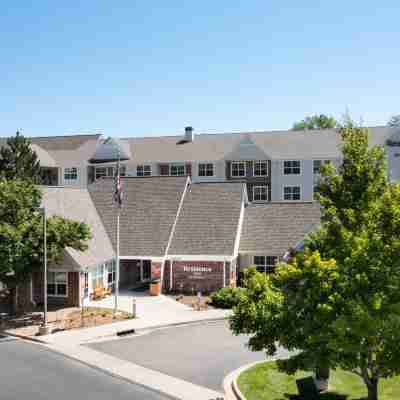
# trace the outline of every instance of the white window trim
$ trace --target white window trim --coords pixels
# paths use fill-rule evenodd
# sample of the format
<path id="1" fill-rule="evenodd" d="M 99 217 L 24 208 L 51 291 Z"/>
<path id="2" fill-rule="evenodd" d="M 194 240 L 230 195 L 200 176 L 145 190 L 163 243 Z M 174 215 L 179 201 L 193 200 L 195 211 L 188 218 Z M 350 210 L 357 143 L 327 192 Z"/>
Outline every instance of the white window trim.
<path id="1" fill-rule="evenodd" d="M 150 164 L 140 164 L 136 166 L 136 176 L 139 177 L 143 177 L 152 176 L 152 165 Z M 138 167 L 143 167 L 143 175 L 138 175 Z M 150 171 L 150 175 L 148 175 L 144 174 L 145 168 L 145 167 L 149 167 Z"/>
<path id="2" fill-rule="evenodd" d="M 253 202 L 267 202 L 268 200 L 268 185 L 256 185 L 258 186 L 253 186 Z M 258 188 L 265 188 L 266 199 L 264 200 L 256 200 L 255 197 L 255 189 Z"/>
<path id="3" fill-rule="evenodd" d="M 266 160 L 255 160 L 257 161 L 253 161 L 253 177 L 267 177 L 269 176 L 268 171 L 268 161 Z M 265 163 L 266 167 L 266 174 L 264 175 L 256 175 L 255 172 L 255 167 L 256 163 Z"/>
<path id="4" fill-rule="evenodd" d="M 267 264 L 266 261 L 267 261 L 267 257 L 272 257 L 276 258 L 276 262 L 274 265 L 275 268 L 279 261 L 279 257 L 277 256 L 266 255 L 262 255 L 256 254 L 257 255 L 253 255 L 253 265 L 257 266 L 261 266 L 261 264 L 256 264 L 255 262 L 255 258 L 258 257 L 263 257 L 264 259 L 264 263 L 263 265 L 264 269 L 264 273 L 267 273 L 267 267 L 273 266 L 271 264 Z M 270 271 L 268 271 L 268 273 L 273 273 Z"/>
<path id="5" fill-rule="evenodd" d="M 285 159 L 287 160 L 282 160 L 282 175 L 285 176 L 302 176 L 303 172 L 303 165 L 302 160 L 296 159 Z M 285 165 L 284 167 L 285 162 L 289 162 L 290 161 L 298 161 L 300 164 L 300 173 L 298 174 L 285 174 Z"/>
<path id="6" fill-rule="evenodd" d="M 312 159 L 312 168 L 313 174 L 314 176 L 318 176 L 322 173 L 319 172 L 315 173 L 314 170 L 314 161 L 321 161 L 321 167 L 326 164 L 328 163 L 333 164 L 333 159 L 323 158 L 315 158 L 317 159 Z"/>
<path id="7" fill-rule="evenodd" d="M 66 183 L 70 183 L 79 182 L 80 176 L 80 169 L 77 167 L 64 167 L 63 170 L 63 182 Z M 68 170 L 75 169 L 76 169 L 77 173 L 77 178 L 75 179 L 66 179 L 65 176 L 66 170 L 70 169 Z"/>
<path id="8" fill-rule="evenodd" d="M 65 282 L 66 288 L 66 293 L 65 295 L 53 294 L 49 294 L 48 292 L 48 288 L 46 288 L 47 292 L 47 296 L 50 297 L 63 298 L 67 298 L 68 296 L 68 281 L 69 275 L 68 271 L 48 271 L 48 273 L 65 273 L 66 275 L 66 284 Z M 47 278 L 47 287 L 49 284 L 49 282 Z M 57 286 L 57 283 L 54 283 L 55 286 Z M 51 281 L 50 284 L 52 284 Z"/>
<path id="9" fill-rule="evenodd" d="M 295 184 L 291 184 L 289 185 L 283 185 L 282 190 L 282 200 L 286 202 L 301 202 L 302 200 L 302 185 Z M 285 192 L 285 188 L 287 188 L 288 187 L 299 187 L 300 189 L 300 199 L 298 200 L 289 200 L 285 199 L 284 192 Z"/>
<path id="10" fill-rule="evenodd" d="M 215 164 L 212 162 L 199 162 L 197 168 L 197 176 L 203 178 L 207 178 L 214 177 L 215 175 Z M 212 165 L 212 175 L 207 175 L 207 165 Z M 205 171 L 206 175 L 200 175 L 200 166 L 203 165 L 205 166 Z"/>
<path id="11" fill-rule="evenodd" d="M 247 162 L 245 161 L 231 161 L 231 178 L 235 179 L 239 179 L 246 178 L 247 174 L 246 175 L 247 169 Z M 239 175 L 240 176 L 234 176 L 233 173 L 233 165 L 236 164 L 244 164 L 244 174 L 243 176 Z"/>
<path id="12" fill-rule="evenodd" d="M 187 174 L 186 167 L 186 163 L 169 163 L 169 172 L 168 176 L 175 176 L 173 177 L 186 176 Z M 184 170 L 184 171 L 183 175 L 173 175 L 171 174 L 171 170 L 173 166 L 179 167 L 183 166 Z"/>

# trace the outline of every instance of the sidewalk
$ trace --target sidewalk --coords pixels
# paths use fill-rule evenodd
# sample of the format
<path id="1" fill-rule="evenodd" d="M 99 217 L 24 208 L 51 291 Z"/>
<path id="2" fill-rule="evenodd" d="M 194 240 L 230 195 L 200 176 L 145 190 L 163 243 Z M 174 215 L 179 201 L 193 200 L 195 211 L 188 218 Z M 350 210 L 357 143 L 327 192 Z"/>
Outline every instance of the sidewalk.
<path id="1" fill-rule="evenodd" d="M 196 311 L 166 296 L 161 295 L 156 297 L 145 296 L 136 298 L 137 314 L 137 318 L 96 327 L 78 329 L 60 332 L 45 336 L 39 338 L 47 344 L 72 346 L 82 344 L 100 339 L 117 335 L 118 332 L 132 330 L 138 331 L 152 329 L 165 326 L 170 326 L 196 322 L 218 320 L 228 318 L 230 310 L 211 309 L 203 311 Z M 121 309 L 123 309 L 131 307 L 131 300 L 120 297 Z M 108 299 L 104 302 L 97 305 L 101 307 L 113 307 L 112 299 Z"/>

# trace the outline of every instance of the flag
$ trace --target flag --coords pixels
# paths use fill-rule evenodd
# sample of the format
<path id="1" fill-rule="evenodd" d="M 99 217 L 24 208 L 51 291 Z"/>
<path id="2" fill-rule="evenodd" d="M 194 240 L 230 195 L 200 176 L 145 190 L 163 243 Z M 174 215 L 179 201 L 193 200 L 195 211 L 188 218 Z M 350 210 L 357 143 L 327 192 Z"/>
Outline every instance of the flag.
<path id="1" fill-rule="evenodd" d="M 119 205 L 117 206 L 122 207 L 122 201 L 123 197 L 122 184 L 120 173 L 120 165 L 118 161 L 117 168 L 115 179 L 115 184 L 114 201 Z"/>

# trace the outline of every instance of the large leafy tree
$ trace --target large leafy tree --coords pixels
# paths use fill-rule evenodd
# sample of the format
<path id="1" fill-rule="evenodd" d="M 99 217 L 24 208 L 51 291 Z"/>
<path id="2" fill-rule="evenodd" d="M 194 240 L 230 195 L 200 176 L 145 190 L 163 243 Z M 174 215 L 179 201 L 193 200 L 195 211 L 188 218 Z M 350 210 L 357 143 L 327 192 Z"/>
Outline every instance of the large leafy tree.
<path id="1" fill-rule="evenodd" d="M 6 283 L 8 287 L 14 288 L 28 280 L 33 272 L 41 269 L 43 265 L 43 217 L 39 211 L 42 195 L 40 189 L 32 183 L 27 181 L 14 180 L 8 181 L 3 179 L 0 183 L 0 281 Z M 61 261 L 66 247 L 71 247 L 77 250 L 84 251 L 87 247 L 86 243 L 90 236 L 90 230 L 86 224 L 58 217 L 49 217 L 47 221 L 47 255 L 49 264 Z"/>
<path id="2" fill-rule="evenodd" d="M 337 122 L 334 117 L 323 114 L 308 116 L 302 120 L 294 123 L 293 130 L 305 130 L 326 129 L 333 128 L 337 127 Z"/>
<path id="3" fill-rule="evenodd" d="M 299 253 L 290 263 L 279 265 L 276 276 L 267 278 L 258 302 L 250 290 L 247 299 L 240 303 L 232 320 L 232 327 L 235 333 L 245 332 L 251 334 L 250 344 L 265 348 L 271 355 L 275 350 L 272 343 L 278 341 L 290 349 L 299 349 L 301 353 L 280 364 L 285 371 L 292 372 L 300 368 L 312 368 L 324 364 L 332 368 L 340 367 L 359 375 L 366 385 L 369 400 L 378 400 L 378 380 L 400 374 L 400 186 L 388 182 L 385 153 L 381 147 L 369 147 L 368 131 L 351 123 L 341 128 L 343 162 L 337 171 L 333 166 L 324 166 L 319 187 L 321 210 L 321 229 L 309 236 L 304 253 Z M 254 324 L 254 309 L 261 320 Z"/>
<path id="4" fill-rule="evenodd" d="M 18 132 L 17 131 L 15 137 L 12 137 L 7 140 L 7 145 L 0 148 L 0 178 L 11 179 L 31 180 L 35 182 L 39 182 L 40 176 L 40 164 L 37 156 L 30 146 L 30 141 Z"/>

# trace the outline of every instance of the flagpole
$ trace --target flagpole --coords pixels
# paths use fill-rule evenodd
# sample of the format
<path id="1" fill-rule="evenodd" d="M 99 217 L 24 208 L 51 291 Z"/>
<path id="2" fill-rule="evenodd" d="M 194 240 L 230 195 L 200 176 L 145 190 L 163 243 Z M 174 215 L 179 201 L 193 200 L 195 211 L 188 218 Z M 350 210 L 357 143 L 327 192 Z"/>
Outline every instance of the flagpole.
<path id="1" fill-rule="evenodd" d="M 116 314 L 118 310 L 119 283 L 120 267 L 120 262 L 119 258 L 120 250 L 120 214 L 121 204 L 117 203 L 117 210 L 116 243 L 116 262 L 115 285 L 115 295 L 114 314 Z M 120 185 L 120 150 L 118 146 L 118 150 L 117 173 L 117 185 Z"/>

